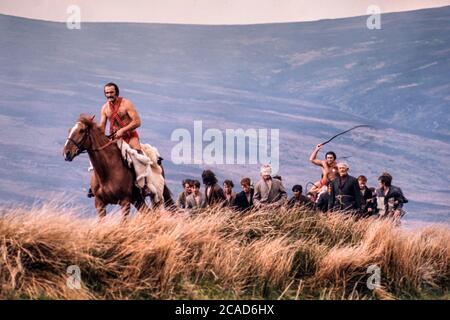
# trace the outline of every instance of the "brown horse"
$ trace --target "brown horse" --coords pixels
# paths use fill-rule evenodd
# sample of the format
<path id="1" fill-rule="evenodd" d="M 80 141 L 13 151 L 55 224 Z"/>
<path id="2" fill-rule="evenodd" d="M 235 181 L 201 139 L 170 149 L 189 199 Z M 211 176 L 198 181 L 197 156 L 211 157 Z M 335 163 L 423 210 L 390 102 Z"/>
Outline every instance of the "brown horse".
<path id="1" fill-rule="evenodd" d="M 132 203 L 138 209 L 148 209 L 140 190 L 135 185 L 135 173 L 125 163 L 122 157 L 119 149 L 114 141 L 108 139 L 94 121 L 94 116 L 90 117 L 85 115 L 80 115 L 80 117 L 72 129 L 69 130 L 69 134 L 63 150 L 64 160 L 71 161 L 81 153 L 87 151 L 94 170 L 90 183 L 92 191 L 95 197 L 95 206 L 100 218 L 106 215 L 106 206 L 109 204 L 119 204 L 122 208 L 124 218 L 129 215 Z M 164 203 L 169 206 L 173 203 L 169 190 L 164 183 Z"/>

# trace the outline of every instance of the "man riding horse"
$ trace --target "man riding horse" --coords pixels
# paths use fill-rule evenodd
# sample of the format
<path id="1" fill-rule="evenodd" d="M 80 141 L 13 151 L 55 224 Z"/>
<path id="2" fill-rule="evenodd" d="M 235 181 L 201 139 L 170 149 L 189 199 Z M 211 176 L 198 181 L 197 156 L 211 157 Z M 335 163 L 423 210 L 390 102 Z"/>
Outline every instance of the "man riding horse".
<path id="1" fill-rule="evenodd" d="M 104 92 L 107 102 L 102 106 L 101 113 L 101 118 L 99 126 L 105 134 L 107 121 L 109 121 L 109 131 L 111 138 L 122 139 L 132 148 L 136 150 L 139 154 L 144 154 L 141 148 L 138 134 L 136 130 L 141 125 L 141 121 L 136 109 L 132 102 L 129 100 L 119 96 L 119 88 L 115 83 L 109 82 L 104 87 Z M 146 181 L 142 191 L 144 197 L 151 194 Z M 93 197 L 94 195 L 89 188 L 88 197 Z M 162 158 L 158 157 L 158 164 L 161 165 Z"/>

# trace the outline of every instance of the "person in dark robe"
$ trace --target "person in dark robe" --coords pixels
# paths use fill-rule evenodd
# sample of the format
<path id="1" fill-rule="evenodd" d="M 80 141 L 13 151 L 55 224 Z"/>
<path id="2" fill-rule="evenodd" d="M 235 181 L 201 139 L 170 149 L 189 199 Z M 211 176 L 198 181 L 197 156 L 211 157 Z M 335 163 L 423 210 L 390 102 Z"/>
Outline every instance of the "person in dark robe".
<path id="1" fill-rule="evenodd" d="M 222 188 L 218 185 L 218 181 L 214 173 L 210 170 L 204 170 L 202 174 L 202 179 L 205 186 L 205 191 L 204 193 L 206 206 L 212 206 L 216 204 L 221 204 L 225 200 L 225 196 Z"/>
<path id="2" fill-rule="evenodd" d="M 337 165 L 338 168 L 339 176 L 331 182 L 331 187 L 329 200 L 328 207 L 329 211 L 351 211 L 359 213 L 361 206 L 361 195 L 358 183 L 356 178 L 348 174 L 349 168 L 348 164 L 342 162 Z"/>
<path id="3" fill-rule="evenodd" d="M 359 188 L 361 195 L 361 211 L 364 216 L 369 216 L 375 214 L 375 211 L 373 205 L 373 194 L 371 190 L 367 187 L 367 178 L 363 175 L 361 175 L 357 177 Z"/>
<path id="4" fill-rule="evenodd" d="M 240 183 L 241 183 L 242 191 L 236 195 L 235 204 L 236 211 L 237 210 L 243 212 L 250 210 L 253 206 L 253 200 L 254 190 L 251 186 L 251 182 L 250 178 L 243 178 Z"/>

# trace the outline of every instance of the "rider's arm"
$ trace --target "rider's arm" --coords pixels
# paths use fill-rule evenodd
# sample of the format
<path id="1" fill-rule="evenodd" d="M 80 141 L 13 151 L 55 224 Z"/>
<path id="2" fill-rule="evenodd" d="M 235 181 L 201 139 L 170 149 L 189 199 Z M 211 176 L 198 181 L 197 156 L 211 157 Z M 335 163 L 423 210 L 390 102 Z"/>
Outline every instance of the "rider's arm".
<path id="1" fill-rule="evenodd" d="M 102 107 L 101 114 L 101 118 L 100 122 L 98 126 L 102 131 L 104 133 L 105 133 L 106 127 L 107 118 L 106 114 L 105 109 L 106 108 Z"/>
<path id="2" fill-rule="evenodd" d="M 134 106 L 130 100 L 126 101 L 126 109 L 127 113 L 131 120 L 129 124 L 123 128 L 122 128 L 125 132 L 132 131 L 136 129 L 141 126 L 141 121 L 139 116 Z"/>
<path id="3" fill-rule="evenodd" d="M 322 161 L 317 159 L 317 155 L 320 150 L 322 147 L 322 145 L 320 144 L 318 144 L 311 154 L 310 157 L 310 162 L 318 166 L 322 166 Z"/>

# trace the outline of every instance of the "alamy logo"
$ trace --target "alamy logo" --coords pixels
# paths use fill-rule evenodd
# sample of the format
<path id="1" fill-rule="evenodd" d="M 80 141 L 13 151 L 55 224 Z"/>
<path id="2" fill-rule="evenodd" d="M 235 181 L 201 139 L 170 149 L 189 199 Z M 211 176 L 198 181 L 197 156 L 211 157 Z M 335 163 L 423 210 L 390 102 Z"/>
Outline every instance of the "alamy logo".
<path id="1" fill-rule="evenodd" d="M 377 265 L 370 265 L 367 269 L 366 273 L 367 273 L 371 274 L 367 280 L 366 284 L 367 284 L 368 289 L 373 290 L 376 288 L 380 288 L 381 286 L 381 270 L 379 266 Z"/>
<path id="2" fill-rule="evenodd" d="M 81 29 L 81 9 L 79 6 L 75 5 L 71 5 L 67 7 L 66 14 L 70 14 L 66 21 L 66 24 L 67 28 L 72 30 L 75 29 Z"/>
<path id="3" fill-rule="evenodd" d="M 81 272 L 80 268 L 76 265 L 70 265 L 67 269 L 67 273 L 69 276 L 67 279 L 66 284 L 69 289 L 81 289 Z"/>
<path id="4" fill-rule="evenodd" d="M 224 134 L 221 130 L 214 128 L 209 128 L 203 132 L 203 125 L 202 121 L 194 121 L 193 136 L 189 130 L 183 128 L 179 128 L 173 131 L 171 135 L 171 141 L 178 142 L 172 149 L 171 154 L 171 159 L 174 164 L 205 164 L 209 165 L 216 164 L 271 164 L 273 174 L 277 173 L 279 169 L 279 129 L 267 129 L 263 128 L 257 129 L 226 129 Z"/>
<path id="5" fill-rule="evenodd" d="M 371 15 L 367 18 L 366 25 L 369 30 L 379 29 L 377 30 L 381 29 L 381 10 L 379 6 L 374 5 L 370 5 L 367 9 L 366 13 Z"/>

